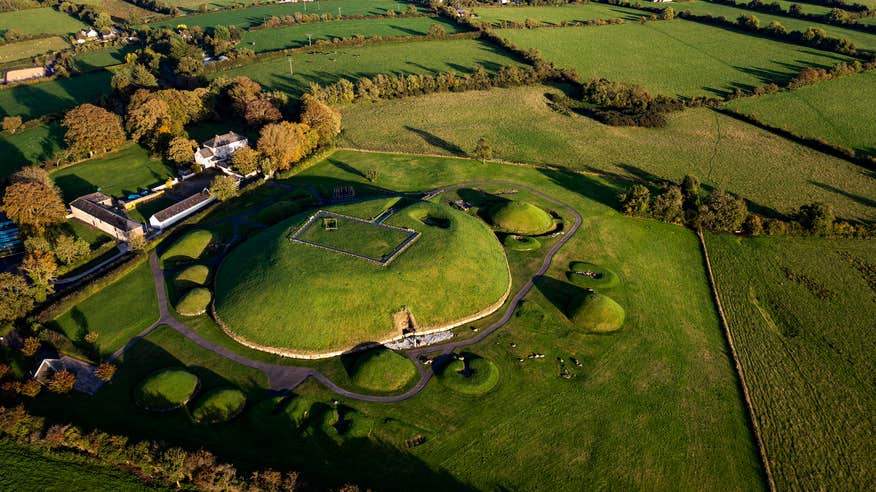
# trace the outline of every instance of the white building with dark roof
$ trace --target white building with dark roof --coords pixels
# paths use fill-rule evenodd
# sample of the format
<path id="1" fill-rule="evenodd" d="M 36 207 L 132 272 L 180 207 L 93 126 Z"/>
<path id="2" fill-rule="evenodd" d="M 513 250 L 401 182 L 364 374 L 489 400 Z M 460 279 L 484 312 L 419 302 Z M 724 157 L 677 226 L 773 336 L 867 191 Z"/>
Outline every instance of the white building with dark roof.
<path id="1" fill-rule="evenodd" d="M 149 224 L 152 228 L 160 230 L 164 229 L 182 220 L 207 206 L 217 199 L 205 189 L 200 192 L 194 194 L 158 212 L 150 217 Z"/>
<path id="2" fill-rule="evenodd" d="M 196 163 L 204 167 L 205 169 L 223 165 L 228 163 L 236 150 L 248 146 L 248 139 L 230 130 L 227 134 L 217 135 L 203 143 L 194 156 Z"/>
<path id="3" fill-rule="evenodd" d="M 112 199 L 103 193 L 96 192 L 78 198 L 69 204 L 73 217 L 95 228 L 104 232 L 121 241 L 129 241 L 136 236 L 143 236 L 145 232 L 143 224 L 132 221 L 122 213 L 113 208 Z"/>

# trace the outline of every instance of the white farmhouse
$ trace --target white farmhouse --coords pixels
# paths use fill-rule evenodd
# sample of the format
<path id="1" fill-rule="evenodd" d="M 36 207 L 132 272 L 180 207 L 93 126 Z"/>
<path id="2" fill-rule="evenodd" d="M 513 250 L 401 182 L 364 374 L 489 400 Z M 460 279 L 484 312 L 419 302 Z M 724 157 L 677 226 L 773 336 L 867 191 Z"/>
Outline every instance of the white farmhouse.
<path id="1" fill-rule="evenodd" d="M 236 150 L 248 146 L 248 139 L 230 130 L 227 134 L 217 135 L 213 138 L 204 142 L 203 146 L 195 153 L 195 162 L 206 169 L 226 164 Z"/>

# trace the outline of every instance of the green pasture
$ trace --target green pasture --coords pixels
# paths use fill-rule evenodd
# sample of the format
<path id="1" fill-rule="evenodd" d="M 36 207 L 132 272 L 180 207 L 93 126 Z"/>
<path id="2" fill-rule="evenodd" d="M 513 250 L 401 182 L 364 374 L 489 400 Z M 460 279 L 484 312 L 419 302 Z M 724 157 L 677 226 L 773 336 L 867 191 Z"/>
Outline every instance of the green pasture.
<path id="1" fill-rule="evenodd" d="M 128 22 L 131 26 L 136 26 L 150 19 L 161 15 L 156 12 L 139 7 L 125 0 L 81 0 L 76 3 L 90 5 L 96 7 L 98 11 L 106 12 L 114 18 L 122 19 Z"/>
<path id="2" fill-rule="evenodd" d="M 766 214 L 787 214 L 803 204 L 818 201 L 832 204 L 838 214 L 849 219 L 876 220 L 876 207 L 866 197 L 876 196 L 876 184 L 859 166 L 822 154 L 708 109 L 693 109 L 669 115 L 668 127 L 658 129 L 606 126 L 579 115 L 565 115 L 551 110 L 545 95 L 559 93 L 555 88 L 533 87 L 432 95 L 370 104 L 358 104 L 343 108 L 344 131 L 340 138 L 340 145 L 375 150 L 458 155 L 472 152 L 480 136 L 486 137 L 498 158 L 513 161 L 553 165 L 626 177 L 680 181 L 685 174 L 696 174 L 710 187 L 721 187 L 748 199 L 753 210 Z"/>
<path id="3" fill-rule="evenodd" d="M 208 247 L 214 239 L 214 235 L 211 231 L 204 229 L 198 229 L 187 233 L 173 243 L 166 251 L 161 254 L 160 258 L 162 262 L 163 268 L 170 268 L 195 261 L 202 258 Z"/>
<path id="4" fill-rule="evenodd" d="M 772 82 L 785 83 L 806 67 L 829 67 L 849 58 L 698 23 L 680 20 L 666 22 L 633 23 L 595 28 L 563 29 L 514 29 L 498 30 L 499 34 L 524 49 L 539 48 L 545 59 L 563 67 L 576 69 L 583 80 L 600 77 L 642 85 L 655 94 L 694 96 L 723 95 L 737 88 L 748 89 Z"/>
<path id="5" fill-rule="evenodd" d="M 582 23 L 592 20 L 621 18 L 628 22 L 636 22 L 643 14 L 646 18 L 649 14 L 635 9 L 598 3 L 587 3 L 585 4 L 574 4 L 559 6 L 524 6 L 478 7 L 474 9 L 474 20 L 480 22 L 487 22 L 498 26 L 502 21 L 511 23 L 516 22 L 522 23 L 529 19 L 535 20 L 544 24 L 559 25 L 564 21 L 571 23 L 575 22 Z"/>
<path id="6" fill-rule="evenodd" d="M 876 472 L 872 466 L 873 430 L 866 422 L 876 409 L 873 375 L 876 369 L 872 355 L 876 347 L 870 333 L 876 314 L 876 252 L 871 241 L 806 238 L 773 238 L 743 239 L 730 236 L 708 234 L 706 239 L 719 293 L 738 352 L 778 488 L 787 489 L 825 488 L 854 490 L 867 487 L 876 480 Z"/>
<path id="7" fill-rule="evenodd" d="M 828 81 L 772 95 L 738 99 L 727 104 L 730 108 L 751 115 L 771 125 L 789 130 L 797 134 L 813 138 L 821 138 L 829 142 L 853 149 L 858 153 L 876 156 L 876 111 L 873 111 L 872 102 L 876 96 L 876 72 L 872 71 Z"/>
<path id="8" fill-rule="evenodd" d="M 0 63 L 29 58 L 52 51 L 59 51 L 69 48 L 70 44 L 62 38 L 57 36 L 35 39 L 0 45 Z"/>
<path id="9" fill-rule="evenodd" d="M 52 172 L 51 177 L 61 189 L 65 201 L 70 201 L 78 197 L 98 190 L 110 196 L 120 198 L 152 186 L 163 184 L 167 178 L 173 175 L 173 170 L 159 159 L 150 158 L 148 151 L 136 144 L 129 143 L 117 151 Z"/>
<path id="10" fill-rule="evenodd" d="M 406 355 L 384 348 L 380 348 L 345 356 L 341 359 L 348 359 L 344 364 L 349 367 L 348 375 L 353 383 L 367 392 L 390 392 L 402 389 L 409 385 L 417 378 L 419 374 L 415 365 Z"/>
<path id="11" fill-rule="evenodd" d="M 273 16 L 281 17 L 288 15 L 293 15 L 298 12 L 310 14 L 315 13 L 325 13 L 337 16 L 339 7 L 342 16 L 367 15 L 383 15 L 389 10 L 404 12 L 410 4 L 404 1 L 390 0 L 322 0 L 318 2 L 307 2 L 263 5 L 248 8 L 225 10 L 218 12 L 185 16 L 153 23 L 152 26 L 161 27 L 175 27 L 180 24 L 184 24 L 190 28 L 196 26 L 204 28 L 213 27 L 220 25 L 236 25 L 242 28 L 249 28 L 262 24 L 264 20 Z M 199 5 L 198 0 L 172 0 L 176 3 Z"/>
<path id="12" fill-rule="evenodd" d="M 5 133 L 0 136 L 0 155 L 5 156 L 0 162 L 0 177 L 6 177 L 27 164 L 38 164 L 52 158 L 56 152 L 64 147 L 63 136 L 65 131 L 58 122 L 46 123 L 24 130 L 20 130 L 13 134 Z"/>
<path id="13" fill-rule="evenodd" d="M 302 24 L 271 29 L 264 29 L 245 32 L 241 40 L 242 45 L 257 52 L 303 47 L 308 45 L 308 35 L 313 43 L 319 40 L 329 40 L 337 38 L 351 38 L 357 35 L 389 37 L 397 37 L 415 35 L 426 35 L 432 25 L 439 25 L 448 33 L 463 32 L 466 28 L 440 18 L 424 17 L 355 20 L 343 20 L 310 24 Z"/>
<path id="14" fill-rule="evenodd" d="M 90 52 L 83 54 L 77 57 L 76 61 L 81 70 L 88 71 L 115 65 L 125 63 L 125 56 L 135 50 L 131 47 L 127 46 L 120 48 L 113 47 Z"/>
<path id="15" fill-rule="evenodd" d="M 522 65 L 518 61 L 500 52 L 490 44 L 483 41 L 463 39 L 459 40 L 435 40 L 404 43 L 390 43 L 357 47 L 323 48 L 287 57 L 271 58 L 210 75 L 213 76 L 246 76 L 258 82 L 268 90 L 281 90 L 295 95 L 307 92 L 312 83 L 326 84 L 333 83 L 342 78 L 354 81 L 361 77 L 369 77 L 379 74 L 395 75 L 417 73 L 471 72 L 473 64 L 480 64 L 490 73 L 508 65 Z M 293 76 L 289 76 L 290 60 Z"/>
<path id="16" fill-rule="evenodd" d="M 469 353 L 462 353 L 463 360 L 457 359 L 457 355 L 451 355 L 454 359 L 444 362 L 439 359 L 434 363 L 439 365 L 435 369 L 439 381 L 449 389 L 460 394 L 473 397 L 479 397 L 489 392 L 499 383 L 500 377 L 499 370 L 495 364 L 488 360 Z"/>
<path id="17" fill-rule="evenodd" d="M 52 114 L 62 113 L 80 104 L 93 101 L 111 92 L 110 82 L 113 75 L 111 71 L 101 70 L 67 78 L 60 78 L 49 81 L 22 85 L 0 89 L 0 118 L 7 116 L 20 116 L 26 120 Z"/>
<path id="18" fill-rule="evenodd" d="M 0 13 L 0 32 L 9 29 L 13 29 L 26 34 L 36 35 L 43 34 L 72 34 L 88 26 L 73 17 L 52 8 L 43 8 L 19 10 Z"/>

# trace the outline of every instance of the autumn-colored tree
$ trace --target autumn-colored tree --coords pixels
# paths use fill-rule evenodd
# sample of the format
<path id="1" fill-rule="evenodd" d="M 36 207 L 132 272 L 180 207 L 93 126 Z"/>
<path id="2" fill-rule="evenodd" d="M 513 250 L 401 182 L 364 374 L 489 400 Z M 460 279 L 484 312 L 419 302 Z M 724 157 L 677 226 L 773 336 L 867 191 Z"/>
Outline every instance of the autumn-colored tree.
<path id="1" fill-rule="evenodd" d="M 88 255 L 90 251 L 89 243 L 83 239 L 66 234 L 62 234 L 54 241 L 54 252 L 59 261 L 67 265 L 72 264 Z"/>
<path id="2" fill-rule="evenodd" d="M 47 382 L 48 389 L 53 392 L 59 394 L 65 394 L 70 392 L 73 388 L 76 381 L 76 377 L 74 373 L 65 369 L 63 370 L 54 372 Z"/>
<path id="3" fill-rule="evenodd" d="M 117 115 L 100 107 L 90 104 L 83 104 L 70 110 L 64 117 L 63 124 L 67 129 L 64 138 L 70 149 L 76 155 L 89 156 L 114 150 L 125 142 L 125 134 L 122 127 L 121 118 Z"/>
<path id="4" fill-rule="evenodd" d="M 104 31 L 110 27 L 114 25 L 114 23 L 111 17 L 108 13 L 104 12 L 98 13 L 93 22 L 93 25 L 99 30 Z"/>
<path id="5" fill-rule="evenodd" d="M 249 103 L 259 98 L 261 91 L 261 86 L 247 77 L 236 77 L 231 81 L 226 90 L 227 97 L 230 99 L 232 108 L 237 115 L 243 116 Z"/>
<path id="6" fill-rule="evenodd" d="M 32 228 L 38 234 L 42 234 L 47 226 L 62 223 L 66 217 L 66 208 L 56 188 L 40 182 L 32 181 L 23 181 L 15 182 L 13 177 L 13 183 L 6 188 L 2 202 L 2 209 L 10 219 L 20 226 Z"/>
<path id="7" fill-rule="evenodd" d="M 90 331 L 85 334 L 84 339 L 87 343 L 91 344 L 95 344 L 99 338 L 99 332 Z"/>
<path id="8" fill-rule="evenodd" d="M 235 177 L 223 175 L 219 175 L 214 178 L 209 189 L 211 194 L 215 195 L 219 201 L 225 201 L 238 195 L 239 191 L 239 183 Z"/>
<path id="9" fill-rule="evenodd" d="M 48 289 L 51 287 L 51 281 L 55 279 L 58 267 L 53 254 L 49 252 L 35 251 L 25 256 L 20 267 L 34 283 L 36 286 Z"/>
<path id="10" fill-rule="evenodd" d="M 331 142 L 333 138 L 339 134 L 341 129 L 341 115 L 339 111 L 321 102 L 307 93 L 302 99 L 303 103 L 303 108 L 301 116 L 301 122 L 307 125 L 318 133 L 320 145 L 325 145 Z"/>
<path id="11" fill-rule="evenodd" d="M 35 300 L 33 290 L 24 277 L 6 272 L 0 273 L 0 322 L 7 322 L 15 320 L 25 315 L 29 310 L 33 308 Z"/>
<path id="12" fill-rule="evenodd" d="M 196 141 L 182 136 L 177 136 L 170 140 L 165 155 L 168 160 L 179 165 L 190 163 L 193 161 L 195 152 L 197 151 L 198 146 Z"/>
<path id="13" fill-rule="evenodd" d="M 0 364 L 0 379 L 2 379 L 7 374 L 8 374 L 11 369 L 11 367 L 7 364 Z"/>
<path id="14" fill-rule="evenodd" d="M 100 364 L 95 371 L 95 376 L 99 379 L 106 382 L 110 381 L 113 377 L 117 369 L 117 368 L 113 363 L 105 362 Z"/>
<path id="15" fill-rule="evenodd" d="M 149 92 L 144 90 L 139 90 L 132 97 L 131 103 L 129 104 L 125 127 L 132 139 L 140 141 L 153 136 L 161 126 L 170 120 L 169 108 L 166 102 L 159 98 L 151 97 Z"/>
<path id="16" fill-rule="evenodd" d="M 269 123 L 274 123 L 282 119 L 282 114 L 269 100 L 262 98 L 251 100 L 247 105 L 243 115 L 246 123 L 252 126 L 260 126 Z"/>
<path id="17" fill-rule="evenodd" d="M 35 182 L 43 184 L 61 193 L 51 178 L 47 170 L 38 166 L 29 166 L 20 169 L 10 176 L 10 181 L 13 183 L 28 182 Z"/>
<path id="18" fill-rule="evenodd" d="M 42 388 L 41 384 L 35 380 L 30 379 L 20 385 L 20 393 L 25 396 L 33 398 L 39 394 Z"/>
<path id="19" fill-rule="evenodd" d="M 26 337 L 23 341 L 23 345 L 21 351 L 25 356 L 30 357 L 34 356 L 41 346 L 41 343 L 38 337 L 30 336 L 32 337 Z"/>
<path id="20" fill-rule="evenodd" d="M 140 251 L 144 250 L 147 244 L 146 237 L 142 234 L 136 234 L 129 237 L 127 245 L 130 251 Z"/>
<path id="21" fill-rule="evenodd" d="M 318 134 L 305 124 L 297 124 L 286 121 L 267 125 L 262 128 L 258 142 L 258 150 L 267 157 L 281 170 L 289 169 L 293 163 L 297 162 L 315 148 L 318 138 Z"/>
<path id="22" fill-rule="evenodd" d="M 144 66 L 136 63 L 130 63 L 118 70 L 111 80 L 111 84 L 113 88 L 119 91 L 132 91 L 138 89 L 145 89 L 154 88 L 158 86 L 157 78 Z"/>
<path id="23" fill-rule="evenodd" d="M 5 116 L 2 121 L 2 129 L 11 133 L 15 133 L 22 125 L 22 118 L 19 116 Z"/>
<path id="24" fill-rule="evenodd" d="M 255 150 L 249 147 L 243 147 L 234 152 L 231 160 L 233 168 L 239 173 L 245 176 L 259 169 L 259 153 Z"/>

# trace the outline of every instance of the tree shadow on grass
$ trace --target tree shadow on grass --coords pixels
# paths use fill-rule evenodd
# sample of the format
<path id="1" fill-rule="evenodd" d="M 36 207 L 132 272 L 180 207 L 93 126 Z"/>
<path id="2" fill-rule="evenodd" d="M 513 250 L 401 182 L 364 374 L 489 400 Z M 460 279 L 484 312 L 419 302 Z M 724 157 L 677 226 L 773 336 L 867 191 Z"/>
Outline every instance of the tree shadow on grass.
<path id="1" fill-rule="evenodd" d="M 612 181 L 599 177 L 559 170 L 539 169 L 541 173 L 549 178 L 555 183 L 570 191 L 574 192 L 584 197 L 615 209 L 619 203 L 617 196 L 625 190 L 630 178 L 620 175 L 606 177 L 617 179 Z M 623 179 L 626 183 L 616 181 Z"/>
<path id="2" fill-rule="evenodd" d="M 427 131 L 409 126 L 405 125 L 403 128 L 419 136 L 428 144 L 432 146 L 443 150 L 455 156 L 464 157 L 468 156 L 467 152 L 457 145 Z"/>

